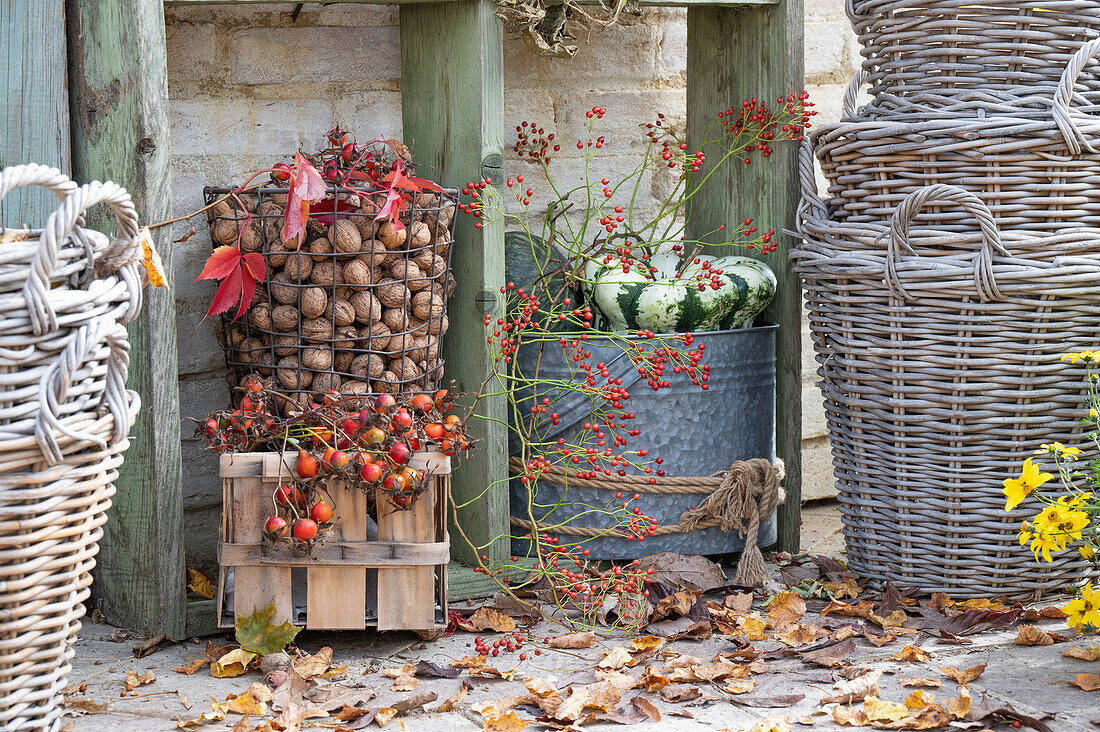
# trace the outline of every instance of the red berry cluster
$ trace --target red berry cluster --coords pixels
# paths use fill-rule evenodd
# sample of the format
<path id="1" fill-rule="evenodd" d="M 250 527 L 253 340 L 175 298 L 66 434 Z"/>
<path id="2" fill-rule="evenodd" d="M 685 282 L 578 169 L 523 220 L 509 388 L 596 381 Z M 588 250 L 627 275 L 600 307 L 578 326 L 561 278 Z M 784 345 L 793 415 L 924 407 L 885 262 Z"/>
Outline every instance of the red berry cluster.
<path id="1" fill-rule="evenodd" d="M 493 184 L 491 178 L 487 177 L 480 181 L 467 183 L 462 190 L 462 194 L 469 196 L 474 199 L 464 204 L 460 203 L 458 206 L 459 210 L 476 218 L 480 219 L 483 215 L 483 202 L 480 192 Z M 483 223 L 479 221 L 475 223 L 475 228 L 483 228 Z"/>
<path id="2" fill-rule="evenodd" d="M 539 126 L 534 122 L 524 122 L 516 126 L 516 141 L 512 149 L 521 159 L 525 156 L 533 160 L 549 162 L 551 152 L 559 152 L 561 148 L 555 141 L 555 133 L 546 133 L 544 128 Z"/>
<path id="3" fill-rule="evenodd" d="M 475 650 L 478 655 L 485 656 L 497 656 L 502 652 L 512 652 L 521 651 L 527 642 L 526 638 L 518 630 L 489 643 L 481 636 L 475 637 Z M 518 660 L 523 661 L 527 659 L 527 652 L 521 652 Z M 541 649 L 535 649 L 534 654 L 541 655 Z"/>

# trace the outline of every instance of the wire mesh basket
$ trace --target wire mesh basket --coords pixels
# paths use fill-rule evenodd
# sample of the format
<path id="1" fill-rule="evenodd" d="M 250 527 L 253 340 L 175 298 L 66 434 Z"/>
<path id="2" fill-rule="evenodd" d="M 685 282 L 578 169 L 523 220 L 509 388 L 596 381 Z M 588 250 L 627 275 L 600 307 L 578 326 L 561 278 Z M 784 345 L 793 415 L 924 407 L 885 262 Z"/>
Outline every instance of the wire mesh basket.
<path id="1" fill-rule="evenodd" d="M 226 350 L 230 387 L 240 386 L 248 374 L 258 374 L 268 386 L 302 406 L 333 390 L 345 396 L 382 392 L 394 393 L 437 389 L 445 373 L 440 340 L 450 327 L 445 306 L 456 285 L 450 269 L 457 190 L 414 194 L 398 218 L 402 225 L 375 217 L 384 204 L 385 193 L 376 188 L 352 188 L 334 185 L 321 203 L 311 206 L 304 239 L 298 249 L 282 240 L 288 189 L 268 186 L 228 197 L 231 189 L 205 188 L 211 234 L 214 244 L 238 246 L 243 253 L 261 253 L 267 266 L 264 282 L 258 284 L 247 314 L 235 321 L 232 312 L 222 318 L 218 335 Z"/>
<path id="2" fill-rule="evenodd" d="M 851 0 L 847 0 L 847 11 L 862 47 L 863 63 L 877 105 L 889 108 L 940 108 L 951 104 L 959 95 L 974 92 L 991 101 L 1010 101 L 1035 95 L 1050 95 L 1057 85 L 1064 67 L 1084 43 L 1100 36 L 1100 0 Z M 1082 90 L 1100 93 L 1100 76 L 1094 68 L 1081 74 Z"/>
<path id="3" fill-rule="evenodd" d="M 1023 599 L 1061 590 L 1094 571 L 1076 552 L 1061 553 L 1053 564 L 1039 564 L 1017 536 L 1021 521 L 1035 514 L 1031 505 L 1007 513 L 1001 485 L 1042 442 L 1078 443 L 1085 386 L 1084 374 L 1059 361 L 1064 352 L 1091 347 L 1100 328 L 1100 232 L 1079 229 L 1050 237 L 1002 232 L 979 197 L 958 187 L 935 185 L 912 193 L 898 208 L 889 227 L 834 222 L 814 190 L 804 190 L 801 226 L 804 241 L 790 256 L 802 278 L 833 454 L 833 464 L 850 566 L 865 578 L 960 597 L 1009 596 Z M 932 205 L 960 207 L 972 220 L 969 232 L 915 226 L 918 211 Z"/>

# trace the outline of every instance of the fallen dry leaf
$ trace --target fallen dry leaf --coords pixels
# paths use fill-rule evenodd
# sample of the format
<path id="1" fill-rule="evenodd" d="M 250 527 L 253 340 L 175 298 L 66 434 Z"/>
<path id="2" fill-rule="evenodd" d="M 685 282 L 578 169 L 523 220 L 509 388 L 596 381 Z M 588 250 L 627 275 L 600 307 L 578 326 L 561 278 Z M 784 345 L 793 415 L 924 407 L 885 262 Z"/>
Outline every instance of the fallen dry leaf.
<path id="1" fill-rule="evenodd" d="M 167 636 L 162 633 L 154 637 L 144 640 L 132 649 L 133 655 L 137 658 L 142 658 L 153 653 L 159 648 L 161 644 L 167 641 Z"/>
<path id="2" fill-rule="evenodd" d="M 976 598 L 967 600 L 956 604 L 955 606 L 963 610 L 978 609 L 1003 611 L 1008 610 L 1008 607 L 999 601 L 985 598 Z"/>
<path id="3" fill-rule="evenodd" d="M 513 632 L 517 626 L 515 620 L 493 608 L 484 606 L 477 609 L 466 622 L 477 631 L 492 630 L 498 632 Z"/>
<path id="4" fill-rule="evenodd" d="M 595 671 L 595 678 L 600 681 L 607 681 L 623 691 L 629 690 L 635 688 L 638 684 L 638 679 L 627 673 L 618 670 L 597 668 Z"/>
<path id="5" fill-rule="evenodd" d="M 179 667 L 173 666 L 174 671 L 188 675 L 192 675 L 211 662 L 209 658 L 201 657 L 191 661 L 184 665 Z"/>
<path id="6" fill-rule="evenodd" d="M 1062 655 L 1065 657 L 1091 662 L 1100 661 L 1100 646 L 1093 646 L 1087 649 L 1077 648 L 1068 648 Z"/>
<path id="7" fill-rule="evenodd" d="M 82 714 L 96 714 L 108 711 L 108 703 L 97 702 L 92 699 L 86 698 L 78 698 L 66 697 L 63 701 L 63 706 L 67 709 L 76 711 Z"/>
<path id="8" fill-rule="evenodd" d="M 331 647 L 324 646 L 317 653 L 297 658 L 293 661 L 293 671 L 302 678 L 308 680 L 324 674 L 332 667 L 333 651 Z"/>
<path id="9" fill-rule="evenodd" d="M 972 698 L 970 693 L 967 687 L 963 686 L 959 688 L 959 696 L 955 698 L 950 699 L 945 702 L 945 709 L 956 719 L 964 719 L 970 711 Z"/>
<path id="10" fill-rule="evenodd" d="M 513 710 L 499 717 L 492 719 L 487 718 L 483 719 L 483 729 L 486 732 L 522 732 L 527 728 L 528 723 L 520 719 Z"/>
<path id="11" fill-rule="evenodd" d="M 754 612 L 742 620 L 738 630 L 738 636 L 742 636 L 750 641 L 757 641 L 764 640 L 766 636 L 766 623 L 758 613 Z"/>
<path id="12" fill-rule="evenodd" d="M 272 698 L 272 691 L 264 684 L 255 681 L 244 694 L 236 695 L 229 695 L 226 700 L 228 711 L 238 714 L 251 715 L 263 715 L 267 713 L 267 704 Z"/>
<path id="13" fill-rule="evenodd" d="M 651 635 L 641 636 L 633 639 L 632 646 L 635 651 L 646 651 L 658 648 L 662 645 L 663 641 L 662 639 Z"/>
<path id="14" fill-rule="evenodd" d="M 482 716 L 485 719 L 496 719 L 501 717 L 520 702 L 519 698 L 512 696 L 499 699 L 474 703 L 470 705 L 470 709 Z"/>
<path id="15" fill-rule="evenodd" d="M 1075 679 L 1069 683 L 1085 691 L 1095 691 L 1100 689 L 1100 669 L 1097 674 L 1080 673 L 1075 675 Z"/>
<path id="16" fill-rule="evenodd" d="M 652 721 L 657 722 L 661 721 L 661 715 L 658 709 L 649 701 L 643 697 L 637 696 L 630 700 L 631 706 L 646 715 Z"/>
<path id="17" fill-rule="evenodd" d="M 126 677 L 125 681 L 126 685 L 132 688 L 136 688 L 142 686 L 152 683 L 156 680 L 155 672 L 151 670 L 139 675 L 136 669 L 131 669 L 126 672 Z"/>
<path id="18" fill-rule="evenodd" d="M 379 727 L 383 727 L 398 714 L 397 708 L 389 707 L 381 707 L 375 714 L 374 720 L 378 725 Z"/>
<path id="19" fill-rule="evenodd" d="M 647 691 L 651 693 L 659 691 L 671 683 L 669 679 L 658 672 L 654 671 L 651 667 L 647 666 L 644 670 L 638 684 Z"/>
<path id="20" fill-rule="evenodd" d="M 870 696 L 878 697 L 880 690 L 879 680 L 882 674 L 882 670 L 874 670 L 838 685 L 834 693 L 821 699 L 822 704 L 829 703 L 848 704 L 865 699 Z"/>
<path id="21" fill-rule="evenodd" d="M 743 678 L 749 675 L 748 667 L 725 661 L 720 661 L 713 663 L 701 663 L 683 667 L 673 668 L 670 677 L 671 683 L 707 683 L 728 678 Z"/>
<path id="22" fill-rule="evenodd" d="M 1045 646 L 1054 644 L 1054 640 L 1049 633 L 1033 625 L 1020 625 L 1018 628 L 1018 633 L 1014 641 L 1015 645 L 1030 646 Z"/>
<path id="23" fill-rule="evenodd" d="M 406 663 L 400 668 L 392 668 L 382 671 L 383 675 L 394 680 L 391 688 L 393 691 L 402 692 L 411 691 L 420 685 L 420 681 L 414 677 L 417 669 L 417 665 L 410 663 Z"/>
<path id="24" fill-rule="evenodd" d="M 954 680 L 957 684 L 964 685 L 968 684 L 980 677 L 986 668 L 986 664 L 982 664 L 963 670 L 961 670 L 956 667 L 940 667 L 940 671 L 945 675 Z"/>
<path id="25" fill-rule="evenodd" d="M 646 576 L 649 582 L 661 582 L 672 587 L 704 592 L 726 585 L 725 577 L 719 565 L 703 556 L 695 555 L 683 555 L 671 552 L 663 552 L 640 558 L 636 570 L 643 573 L 653 568 L 653 574 Z"/>
<path id="26" fill-rule="evenodd" d="M 597 639 L 596 633 L 589 631 L 583 632 L 573 633 L 553 638 L 547 641 L 547 645 L 554 648 L 569 649 L 582 649 L 590 647 Z"/>
<path id="27" fill-rule="evenodd" d="M 616 647 L 607 653 L 597 664 L 597 668 L 614 669 L 618 669 L 624 666 L 631 665 L 635 662 L 633 657 L 629 651 L 623 647 Z"/>
<path id="28" fill-rule="evenodd" d="M 437 694 L 433 691 L 421 691 L 409 696 L 404 697 L 399 701 L 391 706 L 399 712 L 403 714 L 423 706 L 437 699 Z"/>
<path id="29" fill-rule="evenodd" d="M 791 732 L 791 726 L 786 716 L 778 716 L 759 720 L 750 727 L 746 728 L 741 728 L 740 732 Z"/>
<path id="30" fill-rule="evenodd" d="M 722 689 L 727 692 L 735 695 L 749 693 L 755 689 L 756 683 L 754 679 L 748 678 L 744 679 L 735 679 L 730 681 Z"/>
<path id="31" fill-rule="evenodd" d="M 904 648 L 889 659 L 891 661 L 915 663 L 923 663 L 929 661 L 932 657 L 925 651 L 917 646 L 907 644 Z"/>
<path id="32" fill-rule="evenodd" d="M 864 727 L 869 725 L 869 721 L 866 714 L 863 710 L 847 706 L 837 705 L 833 710 L 833 718 L 836 723 L 842 726 Z"/>
<path id="33" fill-rule="evenodd" d="M 865 699 L 863 710 L 869 722 L 894 722 L 909 716 L 909 709 L 905 704 L 881 700 L 872 696 Z"/>
<path id="34" fill-rule="evenodd" d="M 674 617 L 687 616 L 701 596 L 701 592 L 694 590 L 681 590 L 658 600 L 651 619 L 651 624 L 667 618 Z"/>
<path id="35" fill-rule="evenodd" d="M 746 613 L 751 610 L 754 596 L 750 593 L 735 593 L 726 596 L 723 601 L 723 605 L 729 609 L 739 613 Z"/>
<path id="36" fill-rule="evenodd" d="M 239 648 L 230 651 L 211 664 L 211 672 L 214 677 L 221 678 L 229 678 L 243 675 L 247 670 L 250 664 L 257 658 L 257 654 Z"/>
<path id="37" fill-rule="evenodd" d="M 198 717 L 185 721 L 177 722 L 176 728 L 185 728 L 199 726 L 208 724 L 212 722 L 220 721 L 224 719 L 228 711 L 226 707 L 215 699 L 211 699 L 211 711 L 204 713 Z"/>
<path id="38" fill-rule="evenodd" d="M 785 591 L 776 595 L 767 606 L 768 614 L 771 624 L 778 630 L 797 622 L 803 617 L 806 611 L 805 601 L 796 593 L 791 591 Z"/>
<path id="39" fill-rule="evenodd" d="M 806 695 L 800 694 L 794 694 L 790 695 L 783 695 L 768 697 L 740 697 L 732 701 L 739 705 L 757 708 L 783 708 L 793 706 L 804 699 Z"/>
<path id="40" fill-rule="evenodd" d="M 204 598 L 210 600 L 214 599 L 215 595 L 214 577 L 207 571 L 193 567 L 186 567 L 187 581 L 187 588 Z"/>
<path id="41" fill-rule="evenodd" d="M 889 633 L 879 636 L 876 635 L 870 632 L 865 629 L 864 633 L 864 637 L 873 645 L 877 647 L 881 647 L 890 643 L 896 640 L 897 636 Z"/>
<path id="42" fill-rule="evenodd" d="M 571 694 L 553 711 L 553 717 L 558 720 L 572 722 L 580 718 L 586 709 L 594 709 L 604 712 L 609 712 L 615 709 L 622 697 L 622 692 L 613 685 L 603 680 L 595 683 L 571 688 Z"/>
<path id="43" fill-rule="evenodd" d="M 458 704 L 465 700 L 471 685 L 464 680 L 458 692 L 453 695 L 440 704 L 436 711 L 440 713 L 452 712 Z"/>
<path id="44" fill-rule="evenodd" d="M 474 656 L 467 656 L 457 660 L 452 661 L 450 665 L 454 668 L 465 669 L 474 669 L 486 666 L 487 664 L 487 660 L 485 656 L 479 655 Z"/>
<path id="45" fill-rule="evenodd" d="M 800 657 L 803 661 L 832 668 L 837 668 L 847 664 L 856 649 L 855 643 L 851 638 L 816 651 L 801 653 Z"/>
<path id="46" fill-rule="evenodd" d="M 937 679 L 918 677 L 903 677 L 898 680 L 899 685 L 907 687 L 938 688 L 942 685 L 941 681 Z"/>
<path id="47" fill-rule="evenodd" d="M 677 686 L 675 687 L 669 687 L 661 688 L 659 693 L 662 699 L 668 702 L 677 703 L 688 701 L 697 698 L 701 696 L 701 692 L 698 687 L 691 687 Z"/>

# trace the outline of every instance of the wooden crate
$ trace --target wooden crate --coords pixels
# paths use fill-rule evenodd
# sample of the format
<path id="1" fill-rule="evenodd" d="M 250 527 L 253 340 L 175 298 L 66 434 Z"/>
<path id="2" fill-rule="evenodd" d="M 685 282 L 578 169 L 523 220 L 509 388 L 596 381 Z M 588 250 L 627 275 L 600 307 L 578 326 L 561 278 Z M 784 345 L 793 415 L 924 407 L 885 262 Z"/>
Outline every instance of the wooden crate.
<path id="1" fill-rule="evenodd" d="M 274 453 L 223 454 L 220 463 L 223 491 L 222 541 L 219 546 L 220 579 L 217 599 L 219 627 L 232 627 L 234 618 L 275 602 L 275 624 L 287 620 L 314 630 L 355 630 L 375 627 L 380 630 L 411 630 L 431 635 L 447 625 L 446 572 L 449 555 L 446 512 L 450 485 L 450 459 L 438 452 L 421 451 L 413 456 L 409 466 L 428 472 L 429 486 L 409 510 L 398 510 L 380 490 L 377 495 L 377 540 L 368 540 L 369 517 L 366 490 L 334 480 L 326 486 L 336 506 L 335 532 L 314 546 L 308 555 L 287 542 L 272 544 L 263 538 L 263 525 L 273 511 L 272 495 L 277 486 L 292 479 L 293 456 Z M 231 599 L 226 580 L 232 581 Z"/>

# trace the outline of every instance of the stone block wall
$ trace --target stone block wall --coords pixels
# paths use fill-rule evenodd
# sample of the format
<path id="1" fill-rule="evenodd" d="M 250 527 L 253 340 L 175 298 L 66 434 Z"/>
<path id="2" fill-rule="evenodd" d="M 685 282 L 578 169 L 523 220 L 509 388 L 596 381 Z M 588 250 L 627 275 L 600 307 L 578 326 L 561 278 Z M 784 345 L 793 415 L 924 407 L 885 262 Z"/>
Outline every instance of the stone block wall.
<path id="1" fill-rule="evenodd" d="M 283 153 L 318 147 L 325 132 L 339 124 L 362 140 L 400 136 L 401 114 L 398 13 L 396 6 L 308 4 L 292 22 L 293 2 L 254 9 L 220 6 L 169 8 L 166 18 L 172 149 L 174 211 L 179 214 L 202 206 L 202 187 L 235 185 L 249 172 L 271 166 Z M 637 24 L 600 33 L 574 60 L 547 59 L 531 53 L 519 38 L 508 38 L 505 46 L 506 122 L 527 120 L 554 127 L 559 138 L 572 141 L 582 135 L 585 109 L 598 104 L 610 110 L 603 127 L 610 169 L 622 173 L 633 167 L 642 140 L 636 125 L 660 112 L 682 122 L 685 105 L 686 30 L 683 10 L 648 10 Z M 211 247 L 203 220 L 195 219 L 198 234 L 177 246 L 174 277 L 179 338 L 181 411 L 184 417 L 200 417 L 226 403 L 224 360 L 205 313 L 215 288 L 211 282 L 194 282 Z M 837 117 L 843 88 L 858 62 L 854 39 L 843 13 L 843 0 L 809 0 L 806 18 L 807 85 L 825 120 Z M 188 564 L 213 566 L 221 495 L 215 456 L 202 450 L 185 423 L 184 462 Z M 812 385 L 814 364 L 807 354 L 806 381 L 807 494 L 817 496 L 832 490 L 820 400 Z M 564 145 L 558 165 L 565 176 L 580 174 L 577 150 Z M 652 205 L 665 182 L 659 177 L 645 179 L 641 206 Z M 509 174 L 522 173 L 526 166 L 509 154 Z M 176 225 L 175 239 L 187 234 L 189 224 Z"/>

